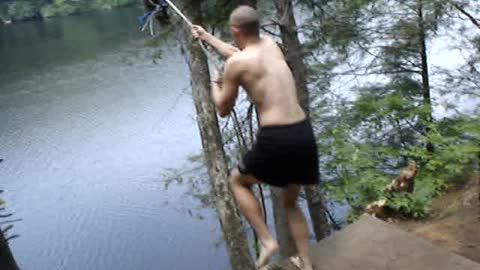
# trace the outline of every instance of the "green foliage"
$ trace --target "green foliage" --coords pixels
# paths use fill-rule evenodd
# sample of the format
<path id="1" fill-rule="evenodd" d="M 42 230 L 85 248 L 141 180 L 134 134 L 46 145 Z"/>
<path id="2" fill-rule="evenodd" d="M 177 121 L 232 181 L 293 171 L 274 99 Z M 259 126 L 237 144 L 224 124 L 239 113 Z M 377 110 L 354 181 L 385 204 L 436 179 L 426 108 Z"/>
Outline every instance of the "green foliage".
<path id="1" fill-rule="evenodd" d="M 408 193 L 395 194 L 388 196 L 387 206 L 393 209 L 397 212 L 405 214 L 410 216 L 414 218 L 425 218 L 428 214 L 428 207 L 430 204 L 432 197 L 424 195 L 420 192 L 416 192 L 412 194 Z M 431 189 L 426 190 L 431 190 L 435 187 L 431 187 Z"/>
<path id="2" fill-rule="evenodd" d="M 126 5 L 135 2 L 131 0 L 94 0 L 92 4 L 92 7 L 96 9 L 110 9 L 114 7 Z"/>
<path id="3" fill-rule="evenodd" d="M 360 214 L 368 203 L 385 198 L 388 206 L 407 216 L 418 218 L 425 217 L 428 213 L 428 207 L 432 199 L 436 196 L 450 184 L 454 183 L 454 179 L 466 172 L 473 172 L 480 153 L 480 115 L 472 116 L 462 116 L 445 119 L 429 126 L 430 132 L 424 136 L 418 136 L 409 144 L 399 144 L 394 141 L 382 140 L 376 136 L 359 136 L 358 127 L 362 125 L 339 128 L 335 127 L 325 130 L 320 138 L 331 138 L 320 145 L 323 155 L 329 157 L 324 170 L 330 172 L 326 177 L 336 180 L 328 182 L 327 187 L 332 198 L 338 201 L 346 201 L 351 207 L 352 211 L 350 219 L 354 218 Z M 382 191 L 385 187 L 398 173 L 408 159 L 412 159 L 418 162 L 418 172 L 415 182 L 415 191 L 411 194 L 387 194 Z M 372 100 L 370 105 L 366 99 L 358 99 L 362 106 L 355 107 L 356 111 L 362 108 L 371 115 L 375 104 L 379 104 L 377 100 Z M 424 146 L 429 142 L 435 145 L 435 152 L 429 152 Z M 382 114 L 381 108 L 377 114 Z"/>
<path id="4" fill-rule="evenodd" d="M 478 51 L 480 51 L 480 35 L 479 35 L 475 37 L 472 42 L 474 46 L 477 50 Z"/>
<path id="5" fill-rule="evenodd" d="M 83 11 L 85 11 L 86 7 L 83 2 L 68 0 L 54 0 L 52 4 L 45 6 L 41 9 L 41 13 L 43 17 L 50 17 L 62 15 L 67 15 L 77 13 Z"/>
<path id="6" fill-rule="evenodd" d="M 430 131 L 426 136 L 422 136 L 421 139 L 424 143 L 430 142 L 435 145 L 435 152 L 431 153 L 421 147 L 412 147 L 404 152 L 405 154 L 421 160 L 425 160 L 424 167 L 429 174 L 428 177 L 435 177 L 440 184 L 445 181 L 454 177 L 471 168 L 480 153 L 480 116 L 464 116 L 462 115 L 452 119 L 446 119 L 438 123 L 429 126 Z"/>
<path id="7" fill-rule="evenodd" d="M 343 49 L 353 40 L 358 37 L 357 29 L 356 28 L 352 21 L 343 21 L 337 18 L 327 18 L 321 26 L 320 31 L 326 34 L 324 36 L 329 45 L 335 48 L 339 49 Z"/>
<path id="8" fill-rule="evenodd" d="M 15 1 L 0 3 L 0 19 L 7 20 L 21 20 L 35 17 L 39 15 L 39 10 L 41 1 L 30 1 L 24 0 L 22 1 Z"/>
<path id="9" fill-rule="evenodd" d="M 351 207 L 350 220 L 362 213 L 366 205 L 374 201 L 384 199 L 389 207 L 405 215 L 417 218 L 426 217 L 431 200 L 462 175 L 474 171 L 480 157 L 480 114 L 464 115 L 458 113 L 447 117 L 434 119 L 432 115 L 439 106 L 432 97 L 441 92 L 450 93 L 454 90 L 459 96 L 478 93 L 480 82 L 478 67 L 479 38 L 467 39 L 471 44 L 471 56 L 464 64 L 464 69 L 454 68 L 456 73 L 447 80 L 435 73 L 435 69 L 427 71 L 422 64 L 422 55 L 426 55 L 429 64 L 436 55 L 429 52 L 430 47 L 436 42 L 437 34 L 447 30 L 450 36 L 459 38 L 465 35 L 458 24 L 466 24 L 461 20 L 456 20 L 457 15 L 449 2 L 433 0 L 346 0 L 334 1 L 324 0 L 319 2 L 299 1 L 313 11 L 313 17 L 306 20 L 306 49 L 312 51 L 309 66 L 313 103 L 312 116 L 317 122 L 316 127 L 320 129 L 319 140 L 322 175 L 330 197 Z M 409 161 L 414 159 L 419 166 L 413 194 L 387 194 L 382 191 Z M 472 1 L 464 4 L 469 11 L 478 10 L 479 5 Z M 449 109 L 457 109 L 462 104 L 456 104 Z M 465 50 L 462 43 L 458 43 L 459 49 Z"/>
<path id="10" fill-rule="evenodd" d="M 388 182 L 388 178 L 386 174 L 376 169 L 376 161 L 382 155 L 375 145 L 358 143 L 352 138 L 349 128 L 334 128 L 325 132 L 322 136 L 331 138 L 331 142 L 320 146 L 321 152 L 330 157 L 325 170 L 330 172 L 330 177 L 334 177 L 336 181 L 328 182 L 327 187 L 332 198 L 338 201 L 346 201 L 352 208 L 354 212 L 360 212 L 365 205 L 380 197 L 383 188 Z M 388 149 L 384 149 L 383 153 L 388 152 Z"/>

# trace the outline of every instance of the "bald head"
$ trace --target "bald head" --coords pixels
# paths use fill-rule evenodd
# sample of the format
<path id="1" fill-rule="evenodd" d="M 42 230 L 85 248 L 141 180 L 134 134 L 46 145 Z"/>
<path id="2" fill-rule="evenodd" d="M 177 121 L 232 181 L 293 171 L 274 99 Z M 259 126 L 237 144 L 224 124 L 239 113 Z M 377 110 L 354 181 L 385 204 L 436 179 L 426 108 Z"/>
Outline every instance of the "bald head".
<path id="1" fill-rule="evenodd" d="M 238 7 L 234 10 L 230 16 L 230 23 L 235 26 L 239 27 L 244 34 L 248 36 L 259 36 L 259 16 L 257 11 L 253 8 L 249 6 L 243 5 Z"/>

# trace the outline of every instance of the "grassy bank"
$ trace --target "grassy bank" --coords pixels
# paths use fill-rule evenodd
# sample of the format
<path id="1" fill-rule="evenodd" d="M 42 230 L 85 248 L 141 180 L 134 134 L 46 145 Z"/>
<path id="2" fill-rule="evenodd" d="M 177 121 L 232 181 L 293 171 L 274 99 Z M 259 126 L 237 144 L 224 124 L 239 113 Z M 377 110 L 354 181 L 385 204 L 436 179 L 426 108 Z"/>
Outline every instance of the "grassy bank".
<path id="1" fill-rule="evenodd" d="M 6 23 L 14 21 L 19 21 L 35 19 L 39 19 L 57 16 L 64 16 L 86 12 L 94 10 L 110 9 L 116 7 L 131 4 L 137 2 L 134 0 L 84 0 L 80 1 L 76 0 L 13 0 L 15 1 L 5 0 L 0 2 L 0 21 Z"/>

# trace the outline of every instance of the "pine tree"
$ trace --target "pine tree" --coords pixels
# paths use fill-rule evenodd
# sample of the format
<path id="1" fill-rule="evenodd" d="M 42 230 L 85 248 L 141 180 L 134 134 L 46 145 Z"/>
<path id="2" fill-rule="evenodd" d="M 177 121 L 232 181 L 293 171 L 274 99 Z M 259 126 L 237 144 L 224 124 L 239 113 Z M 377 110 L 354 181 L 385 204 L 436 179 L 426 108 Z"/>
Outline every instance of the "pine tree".
<path id="1" fill-rule="evenodd" d="M 312 112 L 316 117 L 320 116 L 323 130 L 321 142 L 325 163 L 322 168 L 329 183 L 331 197 L 348 201 L 354 213 L 361 213 L 365 204 L 387 195 L 381 191 L 393 174 L 411 158 L 421 162 L 418 191 L 411 195 L 386 197 L 393 208 L 419 216 L 426 214 L 425 206 L 454 174 L 466 170 L 477 152 L 478 130 L 471 123 L 477 121 L 475 116 L 456 115 L 449 118 L 433 119 L 432 114 L 435 105 L 431 93 L 440 89 L 455 91 L 454 84 L 463 86 L 462 94 L 474 92 L 474 87 L 479 81 L 475 74 L 475 64 L 466 64 L 464 68 L 474 72 L 448 72 L 451 76 L 447 78 L 432 77 L 428 48 L 435 42 L 440 29 L 449 29 L 449 34 L 460 37 L 464 31 L 453 27 L 454 13 L 463 14 L 472 27 L 477 27 L 471 18 L 454 6 L 452 1 L 418 0 L 404 1 L 387 0 L 383 1 L 324 1 L 322 6 L 314 5 L 314 17 L 321 18 L 321 25 L 312 20 L 309 24 L 320 30 L 309 34 L 311 47 L 321 44 L 323 52 L 315 52 L 309 70 L 319 73 L 318 77 L 327 79 L 321 86 L 330 87 L 332 78 L 337 81 L 345 78 L 346 82 L 338 86 L 342 91 L 327 90 L 326 94 L 315 97 L 314 103 L 321 105 Z M 461 130 L 467 132 L 469 136 L 460 136 Z M 469 62 L 475 63 L 473 54 Z M 447 129 L 447 123 L 455 123 Z M 441 166 L 449 166 L 448 171 Z"/>
<path id="2" fill-rule="evenodd" d="M 1 269 L 10 270 L 17 270 L 19 269 L 14 259 L 7 242 L 4 237 L 4 236 L 1 229 L 0 232 L 0 265 Z"/>

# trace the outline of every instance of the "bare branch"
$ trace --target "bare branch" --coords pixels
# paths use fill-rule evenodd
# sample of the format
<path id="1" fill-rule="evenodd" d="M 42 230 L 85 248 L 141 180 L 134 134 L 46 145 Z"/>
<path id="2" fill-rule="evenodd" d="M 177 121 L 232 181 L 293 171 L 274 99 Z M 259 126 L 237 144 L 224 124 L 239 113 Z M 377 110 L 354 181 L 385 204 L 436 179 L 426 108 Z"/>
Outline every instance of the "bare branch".
<path id="1" fill-rule="evenodd" d="M 480 29 L 480 23 L 469 13 L 459 5 L 458 4 L 454 2 L 450 2 L 455 8 L 463 14 L 468 17 L 471 22 Z"/>
<path id="2" fill-rule="evenodd" d="M 272 36 L 279 37 L 280 37 L 280 35 L 266 28 L 268 27 L 266 25 L 262 25 L 261 28 L 261 30 L 267 33 Z"/>
<path id="3" fill-rule="evenodd" d="M 6 233 L 11 229 L 13 228 L 13 225 L 8 225 L 6 228 L 1 230 L 3 234 L 4 233 L 5 234 Z"/>
<path id="4" fill-rule="evenodd" d="M 13 239 L 20 237 L 19 235 L 13 235 L 11 236 L 5 238 L 5 239 L 7 242 Z"/>
<path id="5" fill-rule="evenodd" d="M 22 219 L 18 218 L 20 219 L 10 220 L 0 222 L 0 225 L 4 225 L 14 223 L 20 221 L 22 221 Z"/>

